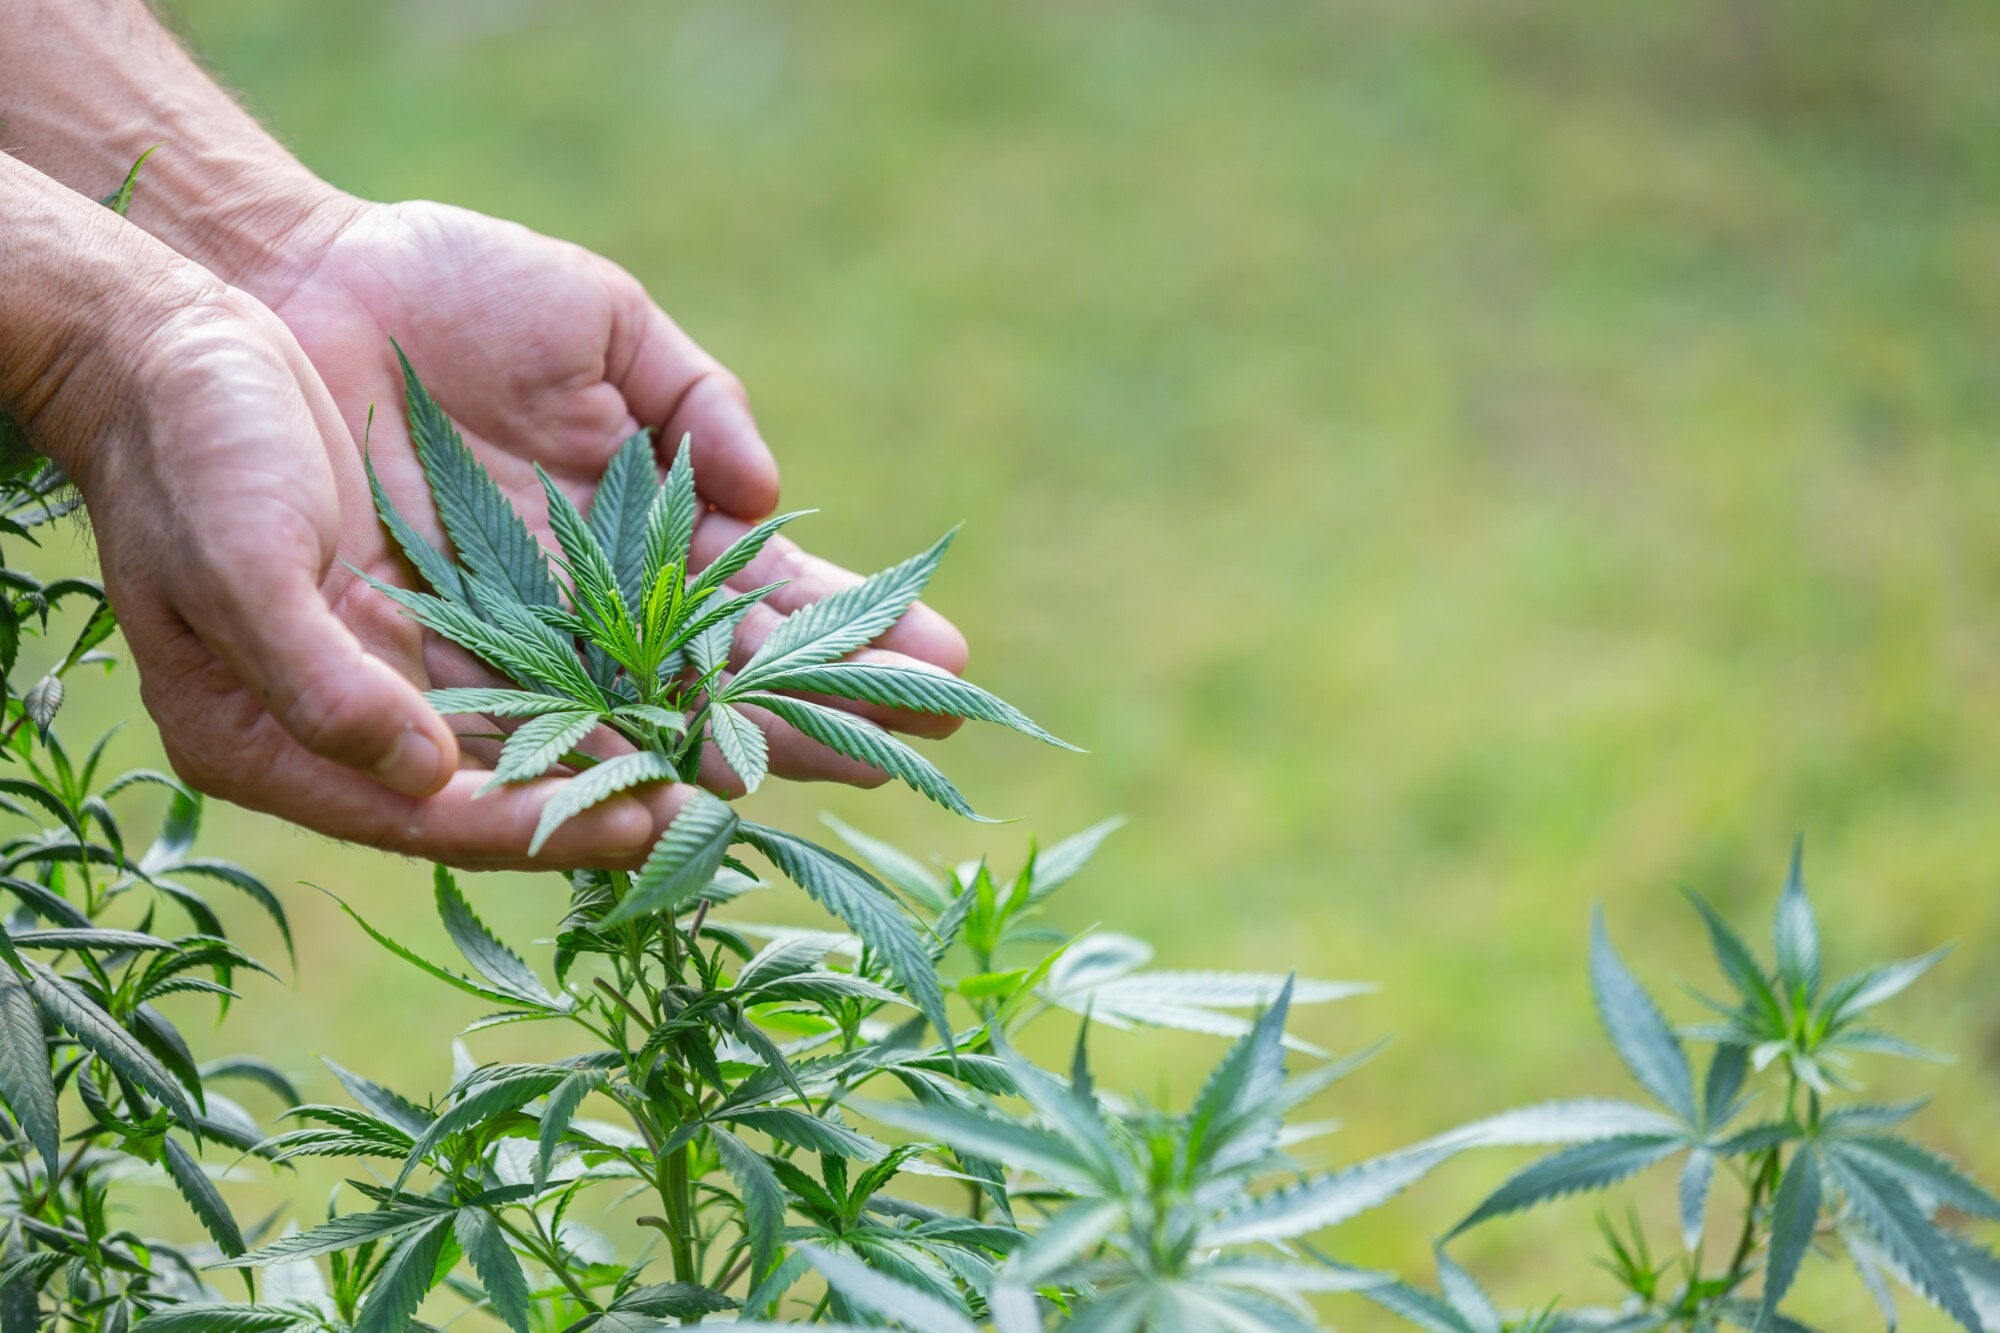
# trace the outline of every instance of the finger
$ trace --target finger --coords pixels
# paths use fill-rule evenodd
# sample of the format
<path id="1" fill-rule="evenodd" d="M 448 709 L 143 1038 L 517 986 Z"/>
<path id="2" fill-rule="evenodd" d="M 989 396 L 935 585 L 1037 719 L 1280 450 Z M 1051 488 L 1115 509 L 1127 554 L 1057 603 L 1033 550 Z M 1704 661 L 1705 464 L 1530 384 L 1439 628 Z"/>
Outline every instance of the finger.
<path id="1" fill-rule="evenodd" d="M 861 581 L 861 576 L 807 552 L 781 534 L 773 538 L 732 582 L 746 588 L 787 581 L 760 604 L 761 617 L 754 610 L 738 637 L 738 646 L 753 652 L 780 617 Z M 903 617 L 875 640 L 876 645 L 940 667 L 956 675 L 964 669 L 970 652 L 963 634 L 949 620 L 920 601 L 912 605 Z M 751 526 L 727 514 L 706 514 L 697 525 L 690 557 L 697 566 L 705 566 Z"/>
<path id="2" fill-rule="evenodd" d="M 691 439 L 698 490 L 707 501 L 732 514 L 753 520 L 771 512 L 778 500 L 779 477 L 775 459 L 755 425 L 741 382 L 683 332 L 648 296 L 638 282 L 620 271 L 615 280 L 619 307 L 607 360 L 607 376 L 637 421 L 657 428 L 669 457 L 684 435 Z"/>
<path id="3" fill-rule="evenodd" d="M 260 702 L 268 714 L 304 751 L 365 774 L 384 787 L 405 796 L 421 796 L 440 789 L 458 765 L 455 734 L 427 704 L 417 686 L 388 663 L 371 653 L 338 617 L 302 564 L 248 562 L 227 581 L 208 580 L 205 594 L 182 611 L 191 629 Z M 366 588 L 356 580 L 348 589 Z"/>

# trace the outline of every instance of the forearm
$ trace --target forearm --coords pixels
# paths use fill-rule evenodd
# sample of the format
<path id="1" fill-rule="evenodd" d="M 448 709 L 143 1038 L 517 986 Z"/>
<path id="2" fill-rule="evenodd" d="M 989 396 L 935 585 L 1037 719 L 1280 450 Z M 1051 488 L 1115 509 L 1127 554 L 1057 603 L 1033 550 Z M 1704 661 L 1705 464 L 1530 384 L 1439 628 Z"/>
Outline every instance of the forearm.
<path id="1" fill-rule="evenodd" d="M 24 161 L 80 193 L 98 197 L 113 189 L 139 155 L 157 146 L 130 214 L 132 222 L 234 284 L 256 287 L 255 278 L 278 267 L 281 248 L 320 212 L 341 207 L 345 197 L 317 179 L 202 71 L 141 0 L 5 0 L 0 3 L 0 112 L 5 147 Z"/>
<path id="2" fill-rule="evenodd" d="M 160 329 L 222 292 L 220 281 L 98 205 L 0 153 L 0 407 L 23 427 L 31 443 L 79 478 L 90 467 L 89 444 L 104 437 L 106 426 L 136 409 L 134 384 Z"/>

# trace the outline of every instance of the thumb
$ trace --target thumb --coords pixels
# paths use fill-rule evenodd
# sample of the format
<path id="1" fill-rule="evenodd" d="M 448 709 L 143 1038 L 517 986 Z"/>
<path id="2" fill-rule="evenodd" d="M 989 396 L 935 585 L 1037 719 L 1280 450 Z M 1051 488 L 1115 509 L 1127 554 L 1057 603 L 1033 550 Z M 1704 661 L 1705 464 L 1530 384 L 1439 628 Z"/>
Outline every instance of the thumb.
<path id="1" fill-rule="evenodd" d="M 457 767 L 457 739 L 414 684 L 383 659 L 370 653 L 351 629 L 332 613 L 322 592 L 304 573 L 268 572 L 239 584 L 227 605 L 213 608 L 205 624 L 190 618 L 191 627 L 255 695 L 278 726 L 307 751 L 364 772 L 391 789 L 407 796 L 425 796 L 443 787 Z"/>

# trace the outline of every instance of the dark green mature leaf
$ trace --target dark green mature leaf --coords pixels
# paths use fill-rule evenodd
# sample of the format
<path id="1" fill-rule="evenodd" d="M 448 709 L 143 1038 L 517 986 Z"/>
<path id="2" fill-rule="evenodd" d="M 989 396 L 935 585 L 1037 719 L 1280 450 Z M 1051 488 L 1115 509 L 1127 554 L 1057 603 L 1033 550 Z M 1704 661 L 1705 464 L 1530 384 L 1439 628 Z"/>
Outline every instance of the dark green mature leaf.
<path id="1" fill-rule="evenodd" d="M 842 920 L 876 953 L 944 1039 L 949 1042 L 952 1030 L 945 1010 L 943 990 L 929 951 L 896 897 L 872 875 L 839 855 L 797 836 L 747 821 L 740 823 L 737 838 L 754 848 L 826 909 Z"/>
<path id="2" fill-rule="evenodd" d="M 708 734 L 725 761 L 742 782 L 747 792 L 755 792 L 768 773 L 768 746 L 762 730 L 752 721 L 723 701 L 718 700 L 712 703 L 708 713 Z"/>
<path id="3" fill-rule="evenodd" d="M 651 498 L 647 514 L 645 581 L 649 586 L 662 570 L 674 565 L 685 573 L 698 507 L 698 501 L 693 471 L 691 441 L 684 436 L 678 447 L 664 482 Z"/>
<path id="4" fill-rule="evenodd" d="M 367 1079 L 346 1069 L 329 1059 L 322 1060 L 352 1098 L 374 1116 L 386 1122 L 413 1139 L 428 1127 L 433 1117 L 403 1096 L 384 1086 Z"/>
<path id="5" fill-rule="evenodd" d="M 506 624 L 490 624 L 472 611 L 432 595 L 400 589 L 361 572 L 361 578 L 410 613 L 418 623 L 461 646 L 518 683 L 543 685 L 558 688 L 573 699 L 597 706 L 603 702 L 568 641 L 535 620 L 500 605 L 488 604 L 489 615 Z"/>
<path id="6" fill-rule="evenodd" d="M 1947 1237 L 1935 1227 L 1896 1179 L 1880 1171 L 1870 1161 L 1839 1152 L 1839 1141 L 1829 1141 L 1821 1155 L 1832 1178 L 1849 1202 L 1856 1220 L 1898 1266 L 1911 1287 L 1973 1333 L 1981 1333 L 1982 1325 L 1951 1259 Z"/>
<path id="7" fill-rule="evenodd" d="M 301 1327 L 302 1311 L 295 1307 L 268 1305 L 217 1304 L 204 1302 L 165 1306 L 146 1316 L 132 1327 L 132 1333 L 288 1333 Z"/>
<path id="8" fill-rule="evenodd" d="M 407 1326 L 436 1281 L 438 1265 L 447 1241 L 452 1237 L 453 1218 L 448 1212 L 405 1236 L 377 1275 L 354 1327 L 354 1333 L 406 1333 Z"/>
<path id="9" fill-rule="evenodd" d="M 1802 838 L 1795 841 L 1774 924 L 1774 937 L 1779 974 L 1788 989 L 1802 995 L 1809 1001 L 1818 995 L 1821 977 L 1820 941 L 1817 921 L 1806 893 L 1802 871 Z"/>
<path id="10" fill-rule="evenodd" d="M 395 1188 L 400 1189 L 428 1154 L 450 1136 L 482 1124 L 500 1113 L 516 1110 L 551 1091 L 567 1077 L 566 1070 L 533 1068 L 524 1072 L 506 1074 L 479 1082 L 468 1089 L 418 1136 L 395 1182 Z"/>
<path id="11" fill-rule="evenodd" d="M 36 1001 L 48 1018 L 123 1076 L 148 1091 L 184 1125 L 193 1125 L 199 1116 L 181 1085 L 151 1053 L 104 1011 L 81 988 L 38 963 L 31 963 L 29 985 Z"/>
<path id="12" fill-rule="evenodd" d="M 731 702 L 762 707 L 816 742 L 896 778 L 952 812 L 976 820 L 982 819 L 944 774 L 912 748 L 879 726 L 848 712 L 805 700 L 760 692 L 738 693 L 732 690 L 723 696 Z"/>
<path id="13" fill-rule="evenodd" d="M 1202 1246 L 1223 1246 L 1290 1240 L 1338 1223 L 1381 1205 L 1426 1174 L 1448 1154 L 1435 1151 L 1413 1151 L 1378 1158 L 1255 1198 L 1210 1223 L 1201 1234 Z"/>
<path id="14" fill-rule="evenodd" d="M 377 514 L 412 566 L 430 587 L 447 600 L 462 603 L 467 599 L 461 574 L 447 556 L 430 543 L 394 506 L 373 465 L 372 454 L 364 454 L 364 464 Z"/>
<path id="15" fill-rule="evenodd" d="M 570 574 L 578 605 L 590 607 L 607 624 L 617 623 L 618 609 L 626 605 L 610 558 L 582 514 L 538 464 L 536 470 L 547 502 L 550 525 L 563 552 L 565 566 Z"/>
<path id="16" fill-rule="evenodd" d="M 547 1008 L 560 1007 L 560 1002 L 547 989 L 532 969 L 484 925 L 460 890 L 451 871 L 440 865 L 434 867 L 434 897 L 439 915 L 450 937 L 473 968 L 493 987 L 529 1004 Z"/>
<path id="17" fill-rule="evenodd" d="M 870 1162 L 881 1159 L 888 1151 L 883 1144 L 827 1119 L 789 1108 L 743 1109 L 727 1113 L 726 1117 L 733 1125 L 762 1132 L 782 1142 L 814 1152 Z"/>
<path id="18" fill-rule="evenodd" d="M 1696 1124 L 1698 1116 L 1692 1077 L 1683 1049 L 1658 1007 L 1619 957 L 1608 938 L 1601 910 L 1593 913 L 1590 969 L 1598 1014 L 1622 1060 L 1638 1082 L 1687 1123 Z"/>
<path id="19" fill-rule="evenodd" d="M 0 965 L 0 1094 L 52 1176 L 57 1169 L 59 1130 L 57 1099 L 52 1080 L 42 1018 L 26 981 L 10 966 Z"/>
<path id="20" fill-rule="evenodd" d="M 540 1120 L 534 1178 L 534 1186 L 538 1194 L 546 1184 L 549 1171 L 562 1138 L 573 1120 L 580 1105 L 589 1094 L 606 1086 L 605 1076 L 599 1071 L 581 1071 L 568 1076 L 549 1093 Z"/>
<path id="21" fill-rule="evenodd" d="M 738 819 L 732 807 L 703 790 L 694 787 L 678 815 L 653 848 L 627 896 L 605 915 L 600 925 L 606 930 L 649 914 L 662 913 L 671 917 L 691 902 L 713 880 L 735 838 Z"/>
<path id="22" fill-rule="evenodd" d="M 218 1268 L 263 1267 L 350 1249 L 368 1241 L 393 1237 L 441 1219 L 450 1221 L 449 1209 L 401 1206 L 341 1215 L 319 1225 L 269 1243 L 229 1261 L 212 1265 Z"/>
<path id="23" fill-rule="evenodd" d="M 1810 1244 L 1819 1218 L 1821 1194 L 1819 1161 L 1813 1144 L 1807 1143 L 1794 1152 L 1773 1199 L 1770 1221 L 1770 1241 L 1759 1316 L 1760 1325 L 1774 1316 L 1792 1284 Z"/>
<path id="24" fill-rule="evenodd" d="M 456 428 L 419 379 L 400 347 L 396 349 L 404 377 L 410 431 L 440 518 L 465 566 L 528 605 L 555 605 L 559 594 L 541 547 L 475 455 L 464 444 Z"/>
<path id="25" fill-rule="evenodd" d="M 684 1319 L 735 1308 L 736 1302 L 721 1292 L 692 1282 L 671 1282 L 636 1287 L 619 1296 L 612 1304 L 612 1310 L 662 1318 Z"/>
<path id="26" fill-rule="evenodd" d="M 505 783 L 527 781 L 541 776 L 573 749 L 601 723 L 598 711 L 585 709 L 550 713 L 531 718 L 514 731 L 505 744 L 491 779 L 481 788 L 481 793 Z"/>
<path id="27" fill-rule="evenodd" d="M 526 1277 L 503 1232 L 488 1212 L 477 1207 L 458 1210 L 454 1222 L 455 1238 L 480 1281 L 494 1312 L 515 1333 L 530 1333 L 530 1309 L 531 1295 Z"/>
<path id="28" fill-rule="evenodd" d="M 954 530 L 925 552 L 789 614 L 770 635 L 736 679 L 743 689 L 760 688 L 765 677 L 831 662 L 868 643 L 896 623 L 921 594 L 955 534 Z"/>
<path id="29" fill-rule="evenodd" d="M 752 1259 L 751 1280 L 756 1282 L 769 1272 L 776 1257 L 786 1211 L 786 1196 L 769 1164 L 744 1142 L 720 1127 L 711 1127 L 710 1133 L 724 1169 L 735 1183 L 739 1192 Z"/>
<path id="30" fill-rule="evenodd" d="M 529 849 L 531 855 L 537 854 L 548 839 L 564 822 L 587 809 L 633 787 L 655 782 L 676 780 L 678 775 L 670 758 L 654 752 L 639 751 L 607 760 L 566 781 L 546 802 Z"/>
<path id="31" fill-rule="evenodd" d="M 177 1189 L 188 1203 L 198 1220 L 225 1256 L 233 1257 L 243 1254 L 245 1246 L 240 1230 L 229 1208 L 198 1162 L 177 1139 L 170 1135 L 161 1140 L 162 1162 Z"/>
<path id="32" fill-rule="evenodd" d="M 1605 1188 L 1661 1160 L 1685 1146 L 1680 1138 L 1648 1135 L 1625 1135 L 1582 1144 L 1544 1157 L 1508 1179 L 1448 1234 L 1456 1235 L 1488 1219 L 1571 1194 Z"/>
<path id="33" fill-rule="evenodd" d="M 697 601 L 716 590 L 751 562 L 783 527 L 813 511 L 794 511 L 766 519 L 754 526 L 733 542 L 702 570 L 689 589 L 689 601 Z"/>
<path id="34" fill-rule="evenodd" d="M 1065 749 L 1078 749 L 1041 728 L 1022 712 L 983 689 L 946 672 L 874 662 L 841 661 L 789 670 L 764 677 L 757 686 L 764 690 L 794 690 L 832 695 L 917 712 L 992 722 Z"/>
<path id="35" fill-rule="evenodd" d="M 476 713 L 496 718 L 529 718 L 575 710 L 576 705 L 568 699 L 550 695 L 495 688 L 467 687 L 434 689 L 425 693 L 426 700 L 438 713 L 446 715 Z"/>
<path id="36" fill-rule="evenodd" d="M 614 454 L 599 482 L 589 510 L 589 527 L 609 561 L 628 610 L 636 616 L 645 593 L 647 516 L 660 485 L 651 433 L 642 429 L 629 437 Z"/>
<path id="37" fill-rule="evenodd" d="M 272 1063 L 258 1057 L 238 1054 L 202 1063 L 199 1071 L 204 1083 L 220 1080 L 238 1080 L 256 1084 L 280 1099 L 289 1107 L 297 1105 L 302 1099 L 290 1077 Z"/>

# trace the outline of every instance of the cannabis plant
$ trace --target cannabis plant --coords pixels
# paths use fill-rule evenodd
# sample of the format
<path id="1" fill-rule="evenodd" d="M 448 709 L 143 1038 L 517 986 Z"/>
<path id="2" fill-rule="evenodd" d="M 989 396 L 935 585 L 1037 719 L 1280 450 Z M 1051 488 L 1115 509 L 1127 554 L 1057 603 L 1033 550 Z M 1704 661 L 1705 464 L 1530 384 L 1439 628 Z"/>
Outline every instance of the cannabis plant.
<path id="1" fill-rule="evenodd" d="M 1626 1293 L 1617 1309 L 1542 1315 L 1525 1325 L 1541 1329 L 1710 1330 L 1722 1323 L 1780 1331 L 1806 1328 L 1782 1311 L 1801 1267 L 1814 1254 L 1841 1255 L 1894 1329 L 1897 1317 L 1891 1281 L 1912 1290 L 1972 1333 L 2000 1321 L 2000 1259 L 1957 1229 L 1957 1220 L 2000 1220 L 2000 1199 L 1948 1160 L 1902 1133 L 1924 1103 L 1863 1100 L 1854 1070 L 1858 1057 L 1939 1058 L 1873 1025 L 1875 1010 L 1920 979 L 1947 951 L 1864 968 L 1830 981 L 1824 971 L 1820 932 L 1795 848 L 1776 912 L 1767 962 L 1700 896 L 1688 895 L 1704 924 L 1726 989 L 1720 997 L 1694 992 L 1712 1020 L 1674 1027 L 1617 953 L 1599 916 L 1592 925 L 1590 975 L 1598 1015 L 1619 1057 L 1651 1103 L 1598 1099 L 1543 1103 L 1482 1120 L 1433 1141 L 1435 1151 L 1515 1145 L 1563 1145 L 1506 1180 L 1447 1236 L 1570 1195 L 1605 1190 L 1657 1165 L 1677 1168 L 1678 1234 L 1664 1252 L 1655 1249 L 1634 1212 L 1624 1225 L 1601 1218 L 1606 1267 Z M 1465 1272 L 1441 1255 L 1442 1296 L 1399 1284 L 1371 1289 L 1367 1295 L 1433 1333 L 1477 1333 L 1502 1327 L 1491 1302 Z M 1732 1179 L 1739 1202 L 1716 1228 L 1710 1201 L 1718 1175 Z M 1709 1048 L 1699 1080 L 1689 1043 Z"/>
<path id="2" fill-rule="evenodd" d="M 157 1303 L 198 1294 L 202 1264 L 244 1251 L 245 1235 L 214 1183 L 203 1149 L 219 1149 L 221 1163 L 258 1151 L 267 1131 L 217 1085 L 248 1082 L 289 1102 L 297 1099 L 287 1078 L 269 1063 L 246 1055 L 199 1063 L 181 1033 L 182 1013 L 209 1002 L 226 1009 L 241 975 L 267 970 L 226 939 L 210 890 L 247 895 L 291 945 L 283 909 L 266 885 L 241 867 L 194 853 L 200 800 L 170 775 L 143 769 L 114 773 L 106 767 L 108 735 L 74 756 L 55 726 L 72 677 L 110 662 L 102 646 L 114 628 L 100 585 L 77 577 L 44 582 L 10 563 L 0 573 L 0 678 L 0 805 L 14 826 L 0 840 L 0 888 L 8 912 L 0 927 L 0 1095 L 7 1109 L 0 1151 L 0 1333 L 29 1333 L 46 1328 L 128 1329 Z M 23 545 L 76 506 L 74 494 L 50 465 L 21 455 L 0 471 L 0 541 Z M 152 1179 L 180 1193 L 205 1240 L 145 1237 L 127 1228 L 113 1192 Z M 150 789 L 166 798 L 157 835 L 135 842 L 129 803 Z"/>

